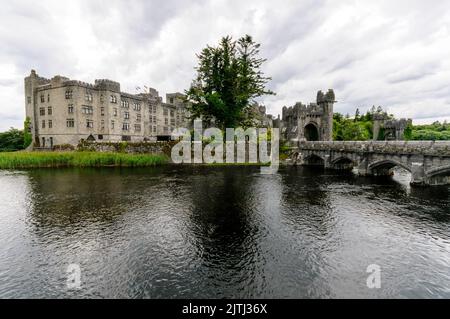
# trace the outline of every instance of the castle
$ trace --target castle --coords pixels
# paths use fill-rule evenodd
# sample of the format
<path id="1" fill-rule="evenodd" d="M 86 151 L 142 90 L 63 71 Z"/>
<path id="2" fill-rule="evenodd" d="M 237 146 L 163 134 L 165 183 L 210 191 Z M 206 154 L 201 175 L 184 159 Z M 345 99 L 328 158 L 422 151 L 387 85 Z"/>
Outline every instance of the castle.
<path id="1" fill-rule="evenodd" d="M 58 76 L 48 79 L 39 76 L 33 69 L 30 75 L 25 78 L 25 95 L 26 115 L 30 122 L 29 130 L 32 134 L 34 147 L 50 148 L 56 145 L 77 145 L 80 140 L 116 142 L 121 141 L 152 141 L 169 139 L 173 129 L 177 127 L 189 127 L 187 105 L 181 93 L 167 94 L 165 103 L 156 90 L 150 87 L 145 93 L 131 94 L 121 91 L 120 83 L 109 80 L 95 80 L 94 84 L 85 83 Z"/>
<path id="2" fill-rule="evenodd" d="M 333 106 L 336 101 L 334 91 L 330 89 L 325 95 L 321 90 L 317 94 L 316 103 L 310 103 L 309 105 L 305 105 L 300 102 L 289 108 L 283 106 L 282 113 L 282 117 L 274 120 L 274 127 L 280 128 L 280 132 L 281 138 L 287 141 L 332 141 L 333 121 Z"/>
<path id="3" fill-rule="evenodd" d="M 81 140 L 114 142 L 125 141 L 139 142 L 144 141 L 170 140 L 173 129 L 180 127 L 190 128 L 188 105 L 183 94 L 179 93 L 166 94 L 166 101 L 160 96 L 157 90 L 150 88 L 143 93 L 133 94 L 122 92 L 120 83 L 105 79 L 95 80 L 94 85 L 58 76 L 48 79 L 39 76 L 33 69 L 30 75 L 25 78 L 25 95 L 26 115 L 30 123 L 28 129 L 32 134 L 34 147 L 49 148 L 58 145 L 77 145 Z M 256 115 L 257 125 L 261 127 L 275 127 L 280 129 L 280 139 L 294 143 L 300 141 L 333 141 L 333 107 L 335 102 L 335 92 L 331 89 L 325 93 L 318 91 L 316 102 L 306 105 L 299 102 L 290 107 L 283 107 L 281 117 L 276 118 L 266 113 L 266 108 L 255 103 L 251 108 L 251 112 Z M 374 139 L 379 135 L 380 129 L 384 129 L 386 140 L 403 140 L 404 131 L 410 120 L 391 121 L 385 118 L 380 118 L 374 114 Z"/>

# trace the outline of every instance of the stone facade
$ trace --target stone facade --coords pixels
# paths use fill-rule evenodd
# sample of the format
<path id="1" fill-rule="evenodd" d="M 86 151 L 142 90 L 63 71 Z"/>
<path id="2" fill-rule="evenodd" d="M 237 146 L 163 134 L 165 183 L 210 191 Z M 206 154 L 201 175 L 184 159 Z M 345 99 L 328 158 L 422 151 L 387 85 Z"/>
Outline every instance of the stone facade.
<path id="1" fill-rule="evenodd" d="M 380 133 L 381 129 L 384 128 L 384 140 L 391 140 L 400 141 L 404 140 L 404 136 L 405 130 L 408 125 L 412 125 L 412 119 L 407 119 L 391 120 L 387 119 L 385 114 L 379 114 L 375 113 L 373 116 L 373 140 L 378 140 Z"/>
<path id="2" fill-rule="evenodd" d="M 39 77 L 33 69 L 30 75 L 25 78 L 25 94 L 26 116 L 32 120 L 30 129 L 35 146 L 44 148 L 67 144 L 76 145 L 82 140 L 114 142 L 123 141 L 131 141 L 136 142 L 163 139 L 170 139 L 170 134 L 175 127 L 189 127 L 188 114 L 182 93 L 167 94 L 166 104 L 155 89 L 149 89 L 146 93 L 130 94 L 121 91 L 120 83 L 109 80 L 97 80 L 92 84 L 76 81 L 60 76 L 56 76 L 51 79 Z"/>
<path id="3" fill-rule="evenodd" d="M 304 165 L 320 165 L 330 169 L 356 169 L 360 175 L 393 175 L 393 167 L 401 167 L 411 173 L 411 184 L 418 185 L 443 185 L 450 184 L 450 141 L 369 141 L 365 142 L 357 141 L 350 141 L 328 142 L 318 141 L 320 142 L 306 142 L 298 143 L 297 147 L 292 150 L 296 161 Z"/>
<path id="4" fill-rule="evenodd" d="M 299 102 L 288 108 L 283 106 L 282 117 L 274 120 L 274 127 L 279 127 L 281 132 L 280 134 L 282 139 L 289 141 L 314 141 L 318 140 L 327 141 L 332 141 L 333 121 L 333 106 L 336 101 L 334 91 L 330 89 L 325 95 L 322 91 L 318 91 L 316 103 L 305 105 Z"/>

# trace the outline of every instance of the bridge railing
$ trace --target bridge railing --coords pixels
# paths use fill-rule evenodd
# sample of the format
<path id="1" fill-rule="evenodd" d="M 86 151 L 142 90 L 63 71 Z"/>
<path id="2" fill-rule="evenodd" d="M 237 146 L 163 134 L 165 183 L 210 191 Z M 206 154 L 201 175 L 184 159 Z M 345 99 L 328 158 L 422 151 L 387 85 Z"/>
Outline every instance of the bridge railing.
<path id="1" fill-rule="evenodd" d="M 329 150 L 355 152 L 370 152 L 396 154 L 418 154 L 438 156 L 450 157 L 450 141 L 303 141 L 298 143 L 299 149 L 308 150 Z"/>

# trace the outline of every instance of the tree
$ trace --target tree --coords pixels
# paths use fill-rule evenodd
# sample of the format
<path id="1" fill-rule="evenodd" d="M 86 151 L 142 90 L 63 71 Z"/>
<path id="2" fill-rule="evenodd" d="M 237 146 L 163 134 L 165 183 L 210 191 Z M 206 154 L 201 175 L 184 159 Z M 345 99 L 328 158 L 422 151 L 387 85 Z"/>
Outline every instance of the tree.
<path id="1" fill-rule="evenodd" d="M 355 122 L 359 120 L 360 118 L 360 112 L 359 108 L 357 108 L 355 114 L 354 120 Z"/>
<path id="2" fill-rule="evenodd" d="M 206 122 L 213 122 L 223 129 L 235 127 L 242 125 L 248 125 L 253 116 L 251 109 L 251 105 L 258 96 L 276 94 L 265 87 L 271 78 L 265 76 L 261 70 L 261 66 L 266 60 L 258 57 L 260 45 L 254 42 L 251 36 L 247 35 L 235 41 L 229 36 L 223 38 L 217 47 L 208 46 L 198 55 L 199 63 L 197 67 L 197 76 L 190 88 L 186 91 L 187 99 L 190 103 L 189 109 L 192 119 L 201 117 Z"/>
<path id="3" fill-rule="evenodd" d="M 0 133 L 0 151 L 15 151 L 23 149 L 24 143 L 24 138 L 23 131 L 18 130 L 13 128 L 10 129 L 10 130 L 6 132 Z"/>

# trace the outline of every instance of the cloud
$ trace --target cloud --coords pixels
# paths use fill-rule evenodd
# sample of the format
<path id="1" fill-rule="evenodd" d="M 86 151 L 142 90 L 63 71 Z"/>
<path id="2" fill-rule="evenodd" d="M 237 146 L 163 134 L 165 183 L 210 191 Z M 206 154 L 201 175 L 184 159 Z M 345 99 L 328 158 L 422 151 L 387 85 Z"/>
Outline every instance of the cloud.
<path id="1" fill-rule="evenodd" d="M 229 34 L 236 38 L 247 33 L 262 44 L 261 54 L 268 59 L 263 69 L 272 79 L 269 86 L 278 95 L 260 98 L 271 113 L 278 114 L 284 105 L 293 105 L 296 101 L 313 102 L 319 89 L 335 88 L 337 98 L 336 111 L 353 114 L 357 107 L 364 111 L 374 105 L 381 105 L 397 116 L 411 117 L 420 121 L 426 118 L 450 118 L 450 3 L 443 1 L 429 3 L 417 0 L 381 1 L 286 0 L 281 3 L 270 1 L 203 0 L 191 1 L 136 0 L 132 1 L 112 0 L 86 0 L 68 1 L 44 0 L 37 2 L 18 0 L 3 3 L 0 15 L 0 39 L 2 46 L 0 53 L 0 95 L 5 102 L 0 112 L 0 130 L 22 126 L 24 114 L 23 79 L 34 68 L 41 76 L 50 77 L 59 74 L 91 83 L 97 78 L 109 78 L 121 82 L 123 90 L 133 92 L 135 87 L 146 85 L 156 88 L 162 94 L 186 89 L 194 77 L 196 55 L 205 45 L 217 43 L 220 37 Z"/>

